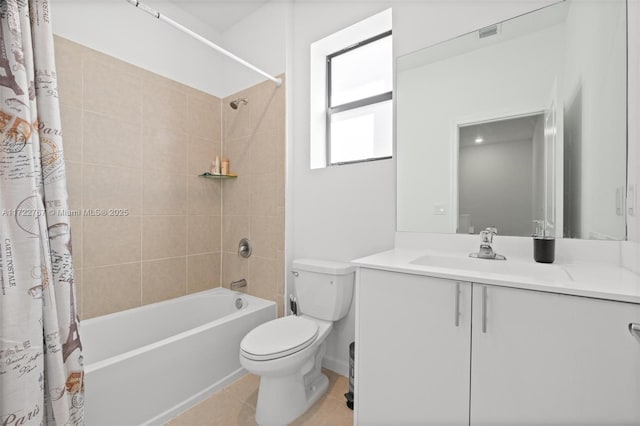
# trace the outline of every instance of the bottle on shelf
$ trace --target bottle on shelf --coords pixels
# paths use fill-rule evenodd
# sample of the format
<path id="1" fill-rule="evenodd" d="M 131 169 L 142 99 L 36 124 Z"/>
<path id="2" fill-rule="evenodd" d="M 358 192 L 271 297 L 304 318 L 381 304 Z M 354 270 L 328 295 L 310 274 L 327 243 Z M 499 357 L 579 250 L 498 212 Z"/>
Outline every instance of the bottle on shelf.
<path id="1" fill-rule="evenodd" d="M 220 161 L 219 156 L 216 156 L 214 161 L 212 161 L 211 167 L 211 171 L 210 171 L 212 175 L 219 175 L 221 174 L 220 165 Z"/>

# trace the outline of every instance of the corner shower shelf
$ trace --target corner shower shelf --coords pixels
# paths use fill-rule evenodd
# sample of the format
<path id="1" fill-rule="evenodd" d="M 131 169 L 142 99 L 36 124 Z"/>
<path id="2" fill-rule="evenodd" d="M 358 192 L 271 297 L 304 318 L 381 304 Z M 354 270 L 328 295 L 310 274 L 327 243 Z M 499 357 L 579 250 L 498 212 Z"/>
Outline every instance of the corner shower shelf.
<path id="1" fill-rule="evenodd" d="M 211 179 L 234 179 L 238 177 L 236 174 L 217 175 L 206 172 L 198 176 Z"/>

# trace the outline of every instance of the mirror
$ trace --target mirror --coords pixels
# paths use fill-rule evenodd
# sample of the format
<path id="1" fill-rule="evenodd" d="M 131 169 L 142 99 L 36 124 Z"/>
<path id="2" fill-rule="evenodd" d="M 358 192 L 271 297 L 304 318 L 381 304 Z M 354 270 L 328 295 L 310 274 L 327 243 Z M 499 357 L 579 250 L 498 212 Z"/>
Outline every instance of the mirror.
<path id="1" fill-rule="evenodd" d="M 539 232 L 556 237 L 622 240 L 626 238 L 625 214 L 627 121 L 626 1 L 615 0 L 606 2 L 565 1 L 397 58 L 396 68 L 397 230 L 411 232 L 477 233 L 488 226 L 496 226 L 501 235 L 530 236 L 539 223 Z"/>

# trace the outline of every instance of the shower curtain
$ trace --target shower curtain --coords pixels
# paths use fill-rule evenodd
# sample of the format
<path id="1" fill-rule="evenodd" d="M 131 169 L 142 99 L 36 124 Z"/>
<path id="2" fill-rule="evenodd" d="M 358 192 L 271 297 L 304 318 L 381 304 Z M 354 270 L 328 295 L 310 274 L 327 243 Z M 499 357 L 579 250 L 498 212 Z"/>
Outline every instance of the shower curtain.
<path id="1" fill-rule="evenodd" d="M 50 424 L 63 425 L 83 424 L 84 373 L 82 366 L 82 349 L 75 306 L 75 288 L 62 140 L 49 1 L 45 0 L 0 0 L 0 424 L 9 426 Z"/>

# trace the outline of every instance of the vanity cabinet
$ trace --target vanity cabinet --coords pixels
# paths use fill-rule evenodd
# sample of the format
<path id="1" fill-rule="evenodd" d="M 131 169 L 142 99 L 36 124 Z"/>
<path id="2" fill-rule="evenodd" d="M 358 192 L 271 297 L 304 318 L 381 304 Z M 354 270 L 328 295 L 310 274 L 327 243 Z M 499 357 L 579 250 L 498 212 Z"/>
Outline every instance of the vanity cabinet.
<path id="1" fill-rule="evenodd" d="M 364 425 L 424 424 L 428 421 L 434 424 L 467 425 L 469 417 L 469 370 L 471 327 L 471 285 L 467 283 L 453 283 L 447 280 L 415 275 L 367 269 L 361 269 L 358 275 L 356 326 L 356 407 L 358 423 Z M 456 320 L 456 312 L 460 313 Z"/>
<path id="2" fill-rule="evenodd" d="M 629 333 L 629 323 L 640 323 L 640 305 L 634 304 L 474 283 L 465 283 L 419 275 L 361 268 L 358 274 L 356 320 L 356 418 L 358 425 L 389 424 L 451 425 L 586 424 L 640 424 L 640 342 Z"/>

